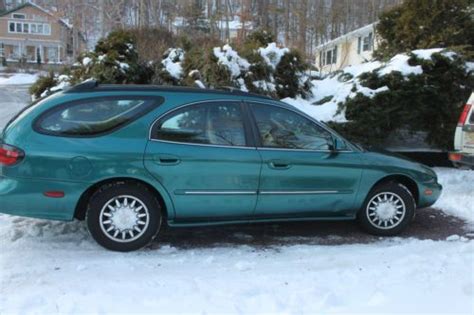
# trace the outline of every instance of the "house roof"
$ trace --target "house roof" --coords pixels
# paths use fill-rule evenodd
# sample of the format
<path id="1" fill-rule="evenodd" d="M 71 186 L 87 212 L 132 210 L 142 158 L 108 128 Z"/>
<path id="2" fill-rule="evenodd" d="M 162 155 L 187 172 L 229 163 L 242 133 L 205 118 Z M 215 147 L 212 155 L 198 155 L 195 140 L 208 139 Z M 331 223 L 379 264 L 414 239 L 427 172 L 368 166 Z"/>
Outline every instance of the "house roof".
<path id="1" fill-rule="evenodd" d="M 55 18 L 62 24 L 69 29 L 72 29 L 72 25 L 71 25 L 64 20 L 57 17 L 49 11 L 34 3 L 28 1 L 12 9 L 2 12 L 0 12 L 0 17 L 7 15 L 22 9 L 26 7 L 33 7 L 43 12 L 44 13 L 49 15 Z"/>
<path id="2" fill-rule="evenodd" d="M 373 30 L 378 22 L 374 22 L 374 23 L 366 25 L 362 27 L 345 34 L 324 43 L 316 47 L 316 50 L 322 49 L 327 47 L 333 45 L 346 41 L 351 38 L 354 38 L 363 35 L 367 34 L 370 30 Z"/>

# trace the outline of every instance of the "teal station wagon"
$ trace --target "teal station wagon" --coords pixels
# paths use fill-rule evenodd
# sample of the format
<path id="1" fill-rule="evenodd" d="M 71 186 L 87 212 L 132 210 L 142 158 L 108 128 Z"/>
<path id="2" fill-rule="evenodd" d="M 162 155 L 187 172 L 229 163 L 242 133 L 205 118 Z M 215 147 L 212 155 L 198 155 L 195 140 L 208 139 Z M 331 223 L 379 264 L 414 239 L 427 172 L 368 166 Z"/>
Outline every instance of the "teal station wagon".
<path id="1" fill-rule="evenodd" d="M 0 211 L 7 214 L 57 220 L 85 219 L 91 234 L 99 244 L 111 250 L 124 251 L 137 250 L 155 239 L 163 222 L 173 227 L 213 224 L 307 220 L 357 220 L 366 231 L 379 235 L 394 235 L 402 231 L 414 217 L 415 209 L 432 205 L 442 192 L 435 173 L 428 167 L 388 154 L 368 151 L 349 142 L 329 128 L 287 104 L 264 97 L 243 92 L 152 86 L 99 85 L 94 81 L 88 81 L 32 104 L 12 119 L 4 129 L 0 143 Z"/>

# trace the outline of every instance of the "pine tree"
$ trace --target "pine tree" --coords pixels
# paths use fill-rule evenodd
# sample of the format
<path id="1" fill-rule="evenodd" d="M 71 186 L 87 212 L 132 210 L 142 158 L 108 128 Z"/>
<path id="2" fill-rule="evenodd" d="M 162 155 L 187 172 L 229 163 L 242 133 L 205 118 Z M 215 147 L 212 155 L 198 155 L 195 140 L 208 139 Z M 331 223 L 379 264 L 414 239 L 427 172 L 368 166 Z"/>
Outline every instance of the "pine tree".
<path id="1" fill-rule="evenodd" d="M 474 0 L 410 0 L 384 13 L 380 17 L 380 23 L 378 24 L 377 31 L 382 38 L 379 47 L 376 52 L 377 57 L 385 59 L 389 58 L 400 52 L 406 52 L 414 49 L 443 47 L 462 51 L 466 57 L 474 58 L 474 21 L 472 16 L 474 12 Z"/>

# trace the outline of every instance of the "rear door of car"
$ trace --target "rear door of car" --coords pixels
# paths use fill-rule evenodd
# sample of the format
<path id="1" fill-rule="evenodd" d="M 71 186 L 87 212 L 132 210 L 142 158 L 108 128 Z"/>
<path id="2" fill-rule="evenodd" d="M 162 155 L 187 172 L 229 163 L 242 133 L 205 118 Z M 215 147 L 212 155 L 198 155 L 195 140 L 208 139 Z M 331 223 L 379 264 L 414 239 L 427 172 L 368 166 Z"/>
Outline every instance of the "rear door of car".
<path id="1" fill-rule="evenodd" d="M 145 165 L 148 170 L 167 190 L 172 197 L 175 209 L 175 222 L 186 221 L 199 221 L 240 220 L 250 217 L 255 209 L 261 164 L 261 159 L 255 147 L 248 124 L 244 118 L 243 104 L 238 101 L 221 100 L 196 103 L 182 106 L 160 117 L 153 125 L 145 157 Z"/>

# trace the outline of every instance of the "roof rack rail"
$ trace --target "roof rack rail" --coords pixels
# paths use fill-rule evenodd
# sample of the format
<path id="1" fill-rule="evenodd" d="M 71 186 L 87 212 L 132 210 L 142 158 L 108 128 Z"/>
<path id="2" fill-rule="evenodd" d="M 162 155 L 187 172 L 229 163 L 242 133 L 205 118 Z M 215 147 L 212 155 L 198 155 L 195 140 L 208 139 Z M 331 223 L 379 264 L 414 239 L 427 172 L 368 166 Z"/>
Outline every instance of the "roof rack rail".
<path id="1" fill-rule="evenodd" d="M 266 95 L 243 91 L 238 88 L 230 86 L 219 86 L 215 89 L 218 90 L 225 91 L 233 94 L 249 96 L 257 97 L 261 98 L 274 99 L 271 97 Z"/>
<path id="2" fill-rule="evenodd" d="M 91 79 L 82 82 L 76 85 L 73 86 L 68 90 L 72 92 L 77 91 L 84 91 L 91 90 L 99 86 L 99 82 L 97 80 Z"/>
<path id="3" fill-rule="evenodd" d="M 271 99 L 273 98 L 265 95 L 247 92 L 246 92 L 234 87 L 217 87 L 214 89 L 207 88 L 205 89 L 181 86 L 168 86 L 146 85 L 122 84 L 101 84 L 96 80 L 87 80 L 79 84 L 72 86 L 64 92 L 67 93 L 97 91 L 118 91 L 122 90 L 135 91 L 152 91 L 175 92 L 200 93 L 211 93 L 230 94 L 260 98 Z"/>

